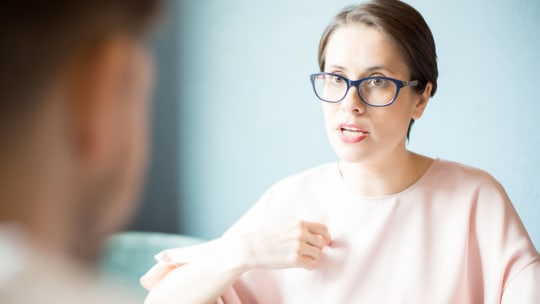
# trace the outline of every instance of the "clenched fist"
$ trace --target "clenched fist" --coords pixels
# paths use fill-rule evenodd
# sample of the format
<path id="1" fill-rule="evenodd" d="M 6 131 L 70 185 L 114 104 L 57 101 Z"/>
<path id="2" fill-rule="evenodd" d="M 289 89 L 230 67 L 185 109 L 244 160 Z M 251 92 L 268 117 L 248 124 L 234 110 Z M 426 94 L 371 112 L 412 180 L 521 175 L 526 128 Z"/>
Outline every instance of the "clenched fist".
<path id="1" fill-rule="evenodd" d="M 331 239 L 326 225 L 314 222 L 298 221 L 289 225 L 272 230 L 267 230 L 241 236 L 246 262 L 248 268 L 257 268 L 274 269 L 300 267 L 311 270 L 316 268 L 319 260 L 323 253 L 323 249 L 330 244 Z"/>

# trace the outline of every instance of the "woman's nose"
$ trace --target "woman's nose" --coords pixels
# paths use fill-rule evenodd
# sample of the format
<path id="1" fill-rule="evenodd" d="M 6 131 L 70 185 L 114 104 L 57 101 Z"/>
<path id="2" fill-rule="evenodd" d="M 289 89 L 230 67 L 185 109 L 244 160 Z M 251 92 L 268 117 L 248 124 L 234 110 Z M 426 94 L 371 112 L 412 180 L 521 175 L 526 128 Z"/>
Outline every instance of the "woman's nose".
<path id="1" fill-rule="evenodd" d="M 364 113 L 366 108 L 366 106 L 361 100 L 356 87 L 351 87 L 347 93 L 347 94 L 343 100 L 341 101 L 340 106 L 343 111 L 350 113 L 354 115 L 358 115 Z"/>

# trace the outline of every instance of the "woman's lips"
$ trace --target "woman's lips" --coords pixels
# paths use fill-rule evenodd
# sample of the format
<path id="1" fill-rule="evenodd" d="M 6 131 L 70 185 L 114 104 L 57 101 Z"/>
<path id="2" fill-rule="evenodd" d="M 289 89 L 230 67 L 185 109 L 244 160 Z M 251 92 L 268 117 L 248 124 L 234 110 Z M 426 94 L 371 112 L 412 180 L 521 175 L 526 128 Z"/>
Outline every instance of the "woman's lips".
<path id="1" fill-rule="evenodd" d="M 359 126 L 350 124 L 341 124 L 338 126 L 339 136 L 341 141 L 345 143 L 349 143 L 351 144 L 358 143 L 364 140 L 369 134 L 370 133 L 363 129 Z"/>

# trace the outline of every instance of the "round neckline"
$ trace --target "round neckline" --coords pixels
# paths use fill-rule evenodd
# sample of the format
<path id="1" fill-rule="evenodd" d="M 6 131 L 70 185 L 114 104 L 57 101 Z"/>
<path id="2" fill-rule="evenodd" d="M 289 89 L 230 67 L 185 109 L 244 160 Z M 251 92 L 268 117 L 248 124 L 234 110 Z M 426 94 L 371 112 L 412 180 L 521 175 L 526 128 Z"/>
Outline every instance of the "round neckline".
<path id="1" fill-rule="evenodd" d="M 440 162 L 440 158 L 434 158 L 431 163 L 428 167 L 416 181 L 408 187 L 400 191 L 393 194 L 384 195 L 380 196 L 368 196 L 356 193 L 351 189 L 347 185 L 343 179 L 339 167 L 339 161 L 334 162 L 333 166 L 333 174 L 336 179 L 339 186 L 341 188 L 351 197 L 356 199 L 360 199 L 370 201 L 382 201 L 395 198 L 403 195 L 408 192 L 413 190 L 423 183 L 431 173 L 439 162 Z"/>

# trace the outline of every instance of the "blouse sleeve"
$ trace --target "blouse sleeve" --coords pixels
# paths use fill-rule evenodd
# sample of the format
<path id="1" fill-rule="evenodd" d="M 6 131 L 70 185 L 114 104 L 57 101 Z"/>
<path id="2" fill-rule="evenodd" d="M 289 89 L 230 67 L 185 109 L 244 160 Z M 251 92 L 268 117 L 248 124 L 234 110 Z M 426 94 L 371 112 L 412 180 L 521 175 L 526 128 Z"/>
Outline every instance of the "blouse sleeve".
<path id="1" fill-rule="evenodd" d="M 540 303 L 540 258 L 538 258 L 532 262 L 510 280 L 504 290 L 501 303 L 523 303 L 527 304 Z"/>
<path id="2" fill-rule="evenodd" d="M 146 274 L 141 277 L 140 284 L 149 291 L 172 271 L 187 264 L 198 262 L 204 262 L 205 258 L 216 250 L 217 240 L 193 246 L 165 250 L 157 254 L 155 258 L 157 262 Z M 274 204 L 270 209 L 269 197 L 272 191 L 270 190 L 261 197 L 257 203 L 234 224 L 224 235 L 224 237 L 231 235 L 245 234 L 268 226 L 275 222 L 276 216 L 282 216 L 288 213 L 278 210 Z M 246 283 L 243 277 L 238 280 L 218 299 L 217 303 L 255 303 L 254 297 L 251 293 L 250 289 L 250 285 Z"/>
<path id="3" fill-rule="evenodd" d="M 211 241 L 209 242 L 189 247 L 170 249 L 164 250 L 156 255 L 155 258 L 157 262 L 146 274 L 142 276 L 140 281 L 142 286 L 149 290 L 150 290 L 172 271 L 187 264 L 202 261 L 210 254 L 215 247 L 215 241 Z M 252 303 L 251 301 L 243 299 L 249 299 L 249 294 L 247 294 L 241 282 L 238 282 L 226 290 L 216 301 L 217 304 L 231 304 Z"/>
<path id="4" fill-rule="evenodd" d="M 150 290 L 169 273 L 177 268 L 189 263 L 191 263 L 202 260 L 210 254 L 216 245 L 215 241 L 211 241 L 205 243 L 187 247 L 169 249 L 162 251 L 155 256 L 157 262 L 147 273 L 142 276 L 140 281 L 142 286 L 149 290 Z"/>
<path id="5" fill-rule="evenodd" d="M 250 233 L 254 231 L 259 231 L 275 227 L 281 223 L 288 223 L 295 219 L 294 208 L 294 204 L 287 195 L 283 195 L 281 190 L 283 187 L 284 181 L 282 181 L 277 183 L 267 190 L 253 206 L 234 224 L 224 233 L 224 236 Z"/>
<path id="6" fill-rule="evenodd" d="M 284 200 L 276 199 L 276 186 L 275 184 L 233 225 L 224 233 L 223 237 L 247 234 L 262 230 L 271 228 L 280 223 L 290 221 L 294 218 L 294 215 L 287 211 L 291 204 Z M 157 262 L 141 279 L 141 284 L 149 291 L 172 271 L 187 264 L 198 262 L 204 263 L 205 258 L 209 256 L 212 252 L 215 252 L 218 240 L 194 246 L 167 250 L 161 252 L 155 256 Z M 267 298 L 267 294 L 276 292 L 274 286 L 275 282 L 264 272 L 253 270 L 243 275 L 219 298 L 217 303 L 258 303 L 257 297 L 263 297 Z M 261 288 L 262 290 L 257 289 L 258 293 L 254 295 L 253 288 Z"/>
<path id="7" fill-rule="evenodd" d="M 540 257 L 518 215 L 506 193 L 500 184 L 493 179 L 488 184 L 478 188 L 474 221 L 471 226 L 473 230 L 472 236 L 478 244 L 479 255 L 481 256 L 482 265 L 474 266 L 484 279 L 486 291 L 485 303 L 520 303 L 527 304 L 540 303 Z"/>

